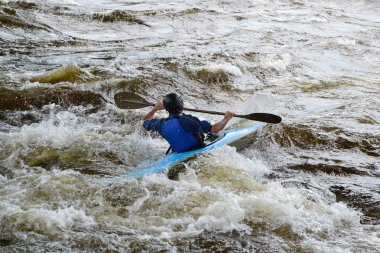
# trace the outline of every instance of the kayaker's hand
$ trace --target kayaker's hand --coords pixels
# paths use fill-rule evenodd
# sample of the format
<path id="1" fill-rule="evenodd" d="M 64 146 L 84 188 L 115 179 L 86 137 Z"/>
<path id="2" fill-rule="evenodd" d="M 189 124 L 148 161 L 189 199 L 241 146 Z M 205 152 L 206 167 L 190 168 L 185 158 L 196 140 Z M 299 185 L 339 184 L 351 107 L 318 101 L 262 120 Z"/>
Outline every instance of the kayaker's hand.
<path id="1" fill-rule="evenodd" d="M 143 120 L 147 120 L 152 118 L 157 111 L 165 109 L 164 108 L 164 106 L 162 101 L 158 101 L 155 105 L 153 109 L 143 117 Z"/>
<path id="2" fill-rule="evenodd" d="M 164 109 L 164 105 L 162 101 L 158 101 L 155 105 L 154 109 L 158 111 L 159 110 L 163 110 Z"/>
<path id="3" fill-rule="evenodd" d="M 228 110 L 225 114 L 223 119 L 219 122 L 212 125 L 210 133 L 217 133 L 225 128 L 225 127 L 229 121 L 234 115 L 234 113 L 229 111 Z"/>
<path id="4" fill-rule="evenodd" d="M 225 118 L 229 120 L 234 116 L 234 113 L 230 111 L 227 111 L 225 114 Z"/>

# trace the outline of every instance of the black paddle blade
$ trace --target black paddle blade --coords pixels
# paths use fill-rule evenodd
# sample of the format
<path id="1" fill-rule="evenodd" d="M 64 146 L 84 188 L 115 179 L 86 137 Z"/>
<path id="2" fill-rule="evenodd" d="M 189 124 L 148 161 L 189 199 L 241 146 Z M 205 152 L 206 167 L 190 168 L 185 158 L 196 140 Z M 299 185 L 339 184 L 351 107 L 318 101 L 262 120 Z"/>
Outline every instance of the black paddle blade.
<path id="1" fill-rule="evenodd" d="M 150 103 L 140 96 L 130 92 L 122 92 L 114 95 L 114 99 L 117 106 L 118 107 L 122 109 L 136 109 L 143 108 L 145 107 L 155 105 Z"/>
<path id="2" fill-rule="evenodd" d="M 280 123 L 282 120 L 282 118 L 276 115 L 267 113 L 251 113 L 253 114 L 245 115 L 235 115 L 238 117 L 245 118 L 251 120 L 252 120 L 269 123 L 276 124 Z"/>

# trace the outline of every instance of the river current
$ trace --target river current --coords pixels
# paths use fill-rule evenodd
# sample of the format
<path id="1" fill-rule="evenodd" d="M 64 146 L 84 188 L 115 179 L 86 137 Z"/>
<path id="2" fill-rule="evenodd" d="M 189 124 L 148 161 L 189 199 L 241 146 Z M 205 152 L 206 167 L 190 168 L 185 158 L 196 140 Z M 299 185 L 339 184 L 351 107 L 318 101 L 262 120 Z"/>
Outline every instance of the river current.
<path id="1" fill-rule="evenodd" d="M 283 0 L 136 1 L 122 0 L 51 0 L 9 1 L 0 0 L 0 252 L 380 252 L 380 2 L 376 0 L 353 1 Z M 153 103 L 169 92 L 181 93 L 187 107 L 219 111 L 231 110 L 239 114 L 266 112 L 281 115 L 283 122 L 277 125 L 266 124 L 243 145 L 228 146 L 200 155 L 181 164 L 186 169 L 173 181 L 164 173 L 145 176 L 138 180 L 127 180 L 108 185 L 101 180 L 121 175 L 139 166 L 147 165 L 162 157 L 169 145 L 158 136 L 141 130 L 141 119 L 150 109 L 125 110 L 117 108 L 113 99 L 114 93 L 132 91 Z M 200 118 L 218 122 L 222 116 L 193 113 Z M 248 123 L 234 118 L 228 126 L 232 127 Z M 159 112 L 157 117 L 165 117 L 166 112 Z"/>

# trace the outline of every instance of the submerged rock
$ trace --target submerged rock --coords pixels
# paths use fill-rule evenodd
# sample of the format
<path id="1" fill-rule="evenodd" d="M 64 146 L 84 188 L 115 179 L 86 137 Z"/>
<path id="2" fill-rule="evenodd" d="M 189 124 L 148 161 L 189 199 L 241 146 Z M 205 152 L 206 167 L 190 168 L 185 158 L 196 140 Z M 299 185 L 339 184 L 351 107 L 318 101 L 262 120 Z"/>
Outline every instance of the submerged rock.
<path id="1" fill-rule="evenodd" d="M 89 105 L 98 106 L 104 104 L 105 100 L 102 95 L 89 91 L 84 91 L 74 90 L 67 88 L 61 88 L 53 89 L 43 88 L 37 87 L 39 88 L 34 88 L 22 90 L 13 90 L 5 88 L 0 88 L 0 110 L 28 110 L 34 108 L 41 109 L 44 105 L 53 104 L 58 104 L 62 106 Z"/>
<path id="2" fill-rule="evenodd" d="M 101 13 L 95 13 L 92 17 L 93 19 L 98 20 L 102 22 L 127 22 L 131 23 L 144 25 L 148 26 L 142 20 L 138 18 L 133 15 L 126 12 L 125 11 L 115 10 L 116 11 Z"/>
<path id="3" fill-rule="evenodd" d="M 40 147 L 31 152 L 27 155 L 25 159 L 26 163 L 30 166 L 38 166 L 42 167 L 46 169 L 51 169 L 52 166 L 57 165 L 65 165 L 71 167 L 78 167 L 86 165 L 91 164 L 91 155 L 87 153 L 77 150 L 59 150 L 49 147 Z"/>
<path id="4" fill-rule="evenodd" d="M 0 175 L 1 175 L 9 179 L 15 178 L 13 177 L 15 176 L 14 172 L 9 169 L 8 169 L 4 167 L 0 166 Z"/>

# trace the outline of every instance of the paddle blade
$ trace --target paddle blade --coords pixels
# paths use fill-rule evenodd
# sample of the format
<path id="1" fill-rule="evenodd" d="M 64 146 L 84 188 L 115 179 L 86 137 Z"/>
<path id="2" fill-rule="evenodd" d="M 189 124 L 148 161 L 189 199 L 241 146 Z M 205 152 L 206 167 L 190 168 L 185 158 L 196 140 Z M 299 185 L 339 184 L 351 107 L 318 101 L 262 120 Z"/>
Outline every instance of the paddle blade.
<path id="1" fill-rule="evenodd" d="M 282 120 L 282 118 L 276 115 L 267 113 L 251 113 L 253 114 L 245 115 L 235 115 L 238 117 L 245 118 L 251 120 L 252 120 L 269 123 L 276 124 L 280 123 Z"/>
<path id="2" fill-rule="evenodd" d="M 117 106 L 118 107 L 122 109 L 136 109 L 143 108 L 145 107 L 155 105 L 150 103 L 143 98 L 136 94 L 129 92 L 123 92 L 115 94 L 114 99 Z"/>

